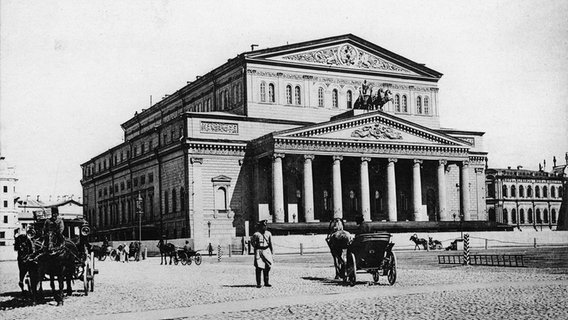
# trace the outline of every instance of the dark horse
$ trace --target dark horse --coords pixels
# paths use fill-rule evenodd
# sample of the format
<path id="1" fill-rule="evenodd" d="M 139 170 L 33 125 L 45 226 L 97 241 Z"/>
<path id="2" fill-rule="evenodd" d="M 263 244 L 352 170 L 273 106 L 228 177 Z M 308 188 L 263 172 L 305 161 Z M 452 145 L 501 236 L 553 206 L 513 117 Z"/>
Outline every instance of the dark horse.
<path id="1" fill-rule="evenodd" d="M 409 239 L 415 243 L 415 247 L 414 249 L 415 251 L 418 247 L 418 250 L 420 250 L 420 246 L 423 246 L 423 249 L 426 250 L 427 248 L 428 243 L 427 242 L 424 238 L 418 238 L 417 234 L 413 234 Z"/>
<path id="2" fill-rule="evenodd" d="M 127 259 L 132 257 L 136 260 L 134 261 L 139 261 L 140 259 L 140 251 L 141 247 L 140 242 L 136 241 L 132 241 L 129 246 L 129 250 L 128 257 L 125 258 Z"/>
<path id="3" fill-rule="evenodd" d="M 171 266 L 172 262 L 172 258 L 175 256 L 176 252 L 175 245 L 171 243 L 165 243 L 163 239 L 161 239 L 158 243 L 157 247 L 159 248 L 161 257 L 161 265 L 165 263 L 167 264 L 167 256 L 171 257 L 169 263 Z"/>
<path id="4" fill-rule="evenodd" d="M 340 218 L 335 218 L 330 221 L 328 232 L 328 235 L 326 241 L 329 247 L 334 261 L 335 273 L 335 279 L 345 278 L 345 262 L 342 256 L 343 254 L 343 250 L 348 248 L 349 245 L 353 238 L 353 236 L 348 232 L 344 230 L 344 221 Z"/>
<path id="5" fill-rule="evenodd" d="M 392 94 L 389 89 L 385 90 L 380 87 L 375 96 L 372 95 L 372 89 L 370 89 L 370 94 L 361 94 L 356 100 L 354 105 L 354 109 L 362 109 L 370 111 L 373 110 L 382 110 L 383 106 L 388 102 L 392 100 Z"/>
<path id="6" fill-rule="evenodd" d="M 38 281 L 37 264 L 33 261 L 34 253 L 34 246 L 30 238 L 24 234 L 20 234 L 15 239 L 14 248 L 17 253 L 17 259 L 19 271 L 19 280 L 18 284 L 24 294 L 25 290 L 23 281 L 27 273 L 29 276 L 29 287 L 31 291 L 30 293 L 35 305 L 35 298 L 37 294 L 37 285 Z"/>

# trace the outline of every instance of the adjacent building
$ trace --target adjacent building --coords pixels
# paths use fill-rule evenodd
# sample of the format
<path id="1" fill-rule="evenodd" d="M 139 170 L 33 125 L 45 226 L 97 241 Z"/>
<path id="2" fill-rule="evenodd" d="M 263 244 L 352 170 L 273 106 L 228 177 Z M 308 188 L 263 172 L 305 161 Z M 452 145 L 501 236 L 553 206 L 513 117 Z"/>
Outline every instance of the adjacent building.
<path id="1" fill-rule="evenodd" d="M 256 220 L 267 219 L 274 224 L 322 224 L 337 216 L 353 222 L 356 215 L 362 215 L 366 221 L 487 221 L 485 182 L 485 165 L 487 154 L 483 148 L 483 132 L 440 127 L 440 97 L 438 83 L 443 74 L 351 34 L 243 53 L 233 58 L 124 122 L 124 142 L 82 164 L 84 212 L 99 239 L 106 237 L 111 240 L 136 239 L 139 227 L 145 239 L 190 237 L 198 248 L 202 248 L 213 238 L 222 239 L 245 235 Z"/>
<path id="2" fill-rule="evenodd" d="M 18 211 L 15 203 L 16 185 L 18 180 L 16 176 L 16 172 L 14 167 L 8 164 L 4 157 L 0 156 L 0 260 L 12 259 L 16 256 L 13 249 L 14 239 L 14 235 L 19 226 L 18 219 Z"/>

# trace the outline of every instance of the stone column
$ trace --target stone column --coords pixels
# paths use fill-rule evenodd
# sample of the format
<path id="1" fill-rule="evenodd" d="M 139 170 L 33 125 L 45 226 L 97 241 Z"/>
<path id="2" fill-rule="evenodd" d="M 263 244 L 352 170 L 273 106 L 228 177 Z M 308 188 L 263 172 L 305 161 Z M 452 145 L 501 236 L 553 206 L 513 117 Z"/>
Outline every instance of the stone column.
<path id="1" fill-rule="evenodd" d="M 303 194 L 304 205 L 305 221 L 308 222 L 314 222 L 314 216 L 313 183 L 312 162 L 314 158 L 314 155 L 304 155 L 304 172 L 303 179 L 304 177 Z"/>
<path id="2" fill-rule="evenodd" d="M 414 221 L 424 221 L 422 214 L 422 200 L 421 179 L 421 172 L 420 167 L 422 163 L 422 160 L 414 159 L 413 170 L 413 207 Z"/>
<path id="3" fill-rule="evenodd" d="M 193 223 L 190 223 L 191 231 L 191 235 L 194 241 L 194 249 L 204 249 L 206 246 L 206 241 L 203 229 L 204 225 L 203 206 L 202 172 L 203 158 L 191 158 L 190 160 L 192 167 L 192 184 L 193 188 L 192 192 L 193 216 Z"/>
<path id="4" fill-rule="evenodd" d="M 368 164 L 371 158 L 367 157 L 361 157 L 360 174 L 361 196 L 361 208 L 364 221 L 371 221 L 370 196 L 369 177 L 368 168 Z"/>
<path id="5" fill-rule="evenodd" d="M 333 215 L 334 218 L 343 218 L 342 205 L 342 196 L 341 175 L 341 170 L 340 161 L 344 158 L 341 156 L 333 156 Z"/>
<path id="6" fill-rule="evenodd" d="M 275 153 L 273 156 L 272 172 L 273 174 L 272 180 L 273 184 L 272 186 L 273 190 L 273 198 L 274 218 L 274 222 L 284 222 L 284 197 L 283 182 L 282 159 L 284 158 L 284 154 Z"/>
<path id="7" fill-rule="evenodd" d="M 449 214 L 447 210 L 446 191 L 446 186 L 445 167 L 448 161 L 444 160 L 439 160 L 438 167 L 438 193 L 439 213 L 440 221 L 453 221 Z"/>
<path id="8" fill-rule="evenodd" d="M 469 192 L 469 161 L 464 161 L 461 170 L 461 191 L 462 213 L 465 221 L 471 221 L 471 216 L 469 210 L 469 197 L 470 199 Z"/>
<path id="9" fill-rule="evenodd" d="M 388 158 L 387 177 L 387 186 L 388 192 L 387 190 L 388 206 L 388 213 L 389 221 L 397 221 L 397 214 L 396 191 L 395 165 L 398 159 L 393 158 Z"/>

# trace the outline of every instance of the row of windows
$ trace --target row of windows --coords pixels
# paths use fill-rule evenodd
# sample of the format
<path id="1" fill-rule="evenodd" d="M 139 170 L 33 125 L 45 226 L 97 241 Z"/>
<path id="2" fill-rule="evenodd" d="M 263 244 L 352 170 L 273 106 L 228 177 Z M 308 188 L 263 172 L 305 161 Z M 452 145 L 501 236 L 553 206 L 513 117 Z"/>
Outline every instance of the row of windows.
<path id="1" fill-rule="evenodd" d="M 418 96 L 416 98 L 416 114 L 426 114 L 426 115 L 430 114 L 430 102 L 429 97 L 425 96 L 426 97 Z M 394 98 L 394 102 L 395 112 L 408 113 L 408 100 L 407 96 L 403 94 L 404 95 L 395 94 Z"/>
<path id="2" fill-rule="evenodd" d="M 533 221 L 539 224 L 543 223 L 548 224 L 550 219 L 550 223 L 556 224 L 557 220 L 557 214 L 555 209 L 552 209 L 549 218 L 548 210 L 544 209 L 541 213 L 541 210 L 537 208 L 535 217 L 533 217 L 533 209 L 528 209 L 526 219 L 525 221 L 525 210 L 521 207 L 517 218 L 517 213 L 516 209 L 511 209 L 511 224 L 517 224 L 517 219 L 519 224 L 523 224 L 528 223 L 532 225 Z M 508 210 L 503 208 L 503 223 L 509 223 L 508 218 Z"/>
<path id="3" fill-rule="evenodd" d="M 532 186 L 527 186 L 526 188 L 521 184 L 518 188 L 518 196 L 521 198 L 525 198 L 525 189 L 526 191 L 526 198 L 533 198 L 533 191 Z M 555 191 L 557 190 L 555 186 L 550 186 L 550 194 L 551 198 L 561 197 L 562 193 L 562 188 L 560 185 L 558 188 L 558 193 Z M 517 189 L 515 185 L 511 185 L 510 188 L 510 197 L 517 197 Z M 541 198 L 541 190 L 540 186 L 535 186 L 534 193 L 534 198 Z M 503 197 L 509 197 L 509 188 L 507 185 L 503 185 L 502 189 Z M 542 186 L 542 198 L 548 198 L 548 190 L 547 186 Z"/>
<path id="4" fill-rule="evenodd" d="M 142 185 L 146 184 L 146 174 L 138 177 L 134 177 L 131 182 L 131 180 L 126 180 L 126 185 L 124 181 L 120 183 L 120 191 L 124 191 L 125 189 L 129 189 L 133 187 L 137 187 L 139 184 Z M 117 193 L 119 190 L 119 183 L 114 184 L 114 188 L 112 187 L 100 189 L 98 193 L 99 197 L 106 196 L 109 194 Z M 147 176 L 147 183 L 153 183 L 154 179 L 153 173 L 149 173 Z"/>

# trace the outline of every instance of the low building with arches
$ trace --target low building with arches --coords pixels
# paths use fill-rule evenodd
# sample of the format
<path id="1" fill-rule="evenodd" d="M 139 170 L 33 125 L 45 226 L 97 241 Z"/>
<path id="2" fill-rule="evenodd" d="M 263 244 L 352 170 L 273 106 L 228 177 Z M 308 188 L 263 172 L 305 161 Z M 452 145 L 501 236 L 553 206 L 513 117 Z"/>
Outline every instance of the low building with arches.
<path id="1" fill-rule="evenodd" d="M 140 223 L 143 239 L 170 238 L 192 238 L 196 248 L 204 248 L 210 240 L 248 235 L 255 221 L 267 219 L 274 225 L 297 224 L 324 224 L 336 216 L 353 222 L 358 214 L 368 221 L 398 223 L 409 221 L 488 221 L 484 190 L 486 153 L 483 147 L 483 132 L 441 128 L 438 83 L 443 74 L 351 34 L 343 35 L 242 53 L 185 86 L 123 123 L 124 141 L 82 164 L 84 212 L 99 239 L 135 239 Z"/>
<path id="2" fill-rule="evenodd" d="M 487 178 L 486 199 L 489 220 L 513 226 L 519 229 L 528 228 L 540 230 L 556 230 L 559 220 L 560 210 L 565 186 L 566 174 L 563 170 L 557 170 L 560 166 L 549 172 L 523 169 L 519 166 L 516 170 L 511 168 L 501 169 L 488 168 L 486 172 Z"/>

